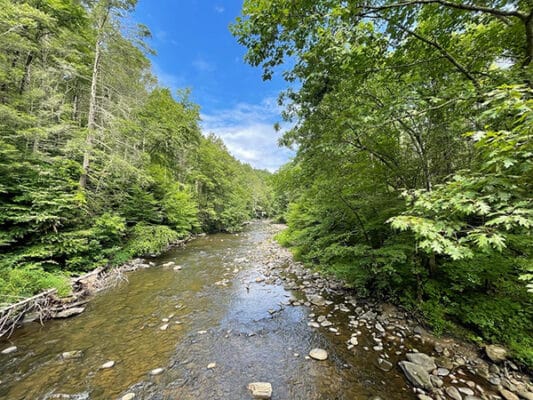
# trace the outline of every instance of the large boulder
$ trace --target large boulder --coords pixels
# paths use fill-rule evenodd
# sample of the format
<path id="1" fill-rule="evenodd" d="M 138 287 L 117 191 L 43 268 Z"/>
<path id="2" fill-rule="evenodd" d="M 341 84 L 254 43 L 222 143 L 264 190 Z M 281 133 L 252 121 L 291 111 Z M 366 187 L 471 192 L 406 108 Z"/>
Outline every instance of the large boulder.
<path id="1" fill-rule="evenodd" d="M 426 370 L 421 366 L 412 362 L 406 361 L 400 361 L 399 364 L 402 370 L 409 381 L 416 387 L 427 390 L 432 390 L 433 386 L 430 379 L 430 376 Z"/>

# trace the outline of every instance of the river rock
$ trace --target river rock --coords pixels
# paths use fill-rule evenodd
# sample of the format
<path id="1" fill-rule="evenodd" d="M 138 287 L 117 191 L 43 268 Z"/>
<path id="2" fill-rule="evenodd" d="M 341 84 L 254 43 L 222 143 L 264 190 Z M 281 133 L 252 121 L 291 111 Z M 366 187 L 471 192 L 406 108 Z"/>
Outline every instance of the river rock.
<path id="1" fill-rule="evenodd" d="M 446 388 L 445 391 L 448 396 L 454 400 L 462 400 L 462 397 L 459 391 L 455 387 L 451 386 L 450 386 Z"/>
<path id="2" fill-rule="evenodd" d="M 175 262 L 171 261 L 168 262 L 161 265 L 164 267 L 170 267 L 175 265 Z"/>
<path id="3" fill-rule="evenodd" d="M 214 362 L 209 364 L 208 364 L 207 368 L 210 369 L 214 369 L 216 367 L 216 363 Z"/>
<path id="4" fill-rule="evenodd" d="M 324 306 L 326 305 L 326 301 L 322 296 L 318 295 L 310 295 L 306 297 L 308 298 L 308 299 L 311 303 L 312 304 L 316 306 Z"/>
<path id="5" fill-rule="evenodd" d="M 423 388 L 421 389 L 431 390 L 433 386 L 430 380 L 430 377 L 427 371 L 421 366 L 412 362 L 406 361 L 400 361 L 399 364 L 402 370 L 409 381 L 416 387 Z"/>
<path id="6" fill-rule="evenodd" d="M 520 390 L 517 392 L 520 397 L 526 400 L 533 400 L 533 392 L 529 392 L 524 390 Z"/>
<path id="7" fill-rule="evenodd" d="M 65 318 L 69 318 L 69 317 L 83 313 L 85 309 L 84 307 L 73 307 L 59 312 L 54 315 L 53 318 L 59 318 L 57 319 Z"/>
<path id="8" fill-rule="evenodd" d="M 496 345 L 488 345 L 484 348 L 488 358 L 492 361 L 496 363 L 503 362 L 507 357 L 507 350 L 504 348 L 500 346 Z"/>
<path id="9" fill-rule="evenodd" d="M 422 367 L 428 372 L 432 371 L 437 368 L 433 357 L 431 357 L 423 353 L 409 353 L 405 355 L 409 361 Z"/>
<path id="10" fill-rule="evenodd" d="M 393 366 L 393 364 L 385 359 L 379 358 L 378 361 L 378 365 L 380 369 L 386 372 L 388 372 L 392 370 Z"/>
<path id="11" fill-rule="evenodd" d="M 76 350 L 78 351 L 73 351 L 63 352 L 61 355 L 61 356 L 63 360 L 78 359 L 82 357 L 83 356 L 83 352 L 80 350 Z"/>
<path id="12" fill-rule="evenodd" d="M 178 266 L 174 266 L 173 269 L 175 271 L 180 271 L 182 268 L 182 266 L 176 265 Z"/>
<path id="13" fill-rule="evenodd" d="M 128 393 L 123 396 L 122 396 L 120 400 L 132 400 L 136 397 L 135 393 Z"/>
<path id="14" fill-rule="evenodd" d="M 162 331 L 164 331 L 168 329 L 169 325 L 168 322 L 167 324 L 163 324 L 162 327 L 161 325 L 159 329 Z"/>
<path id="15" fill-rule="evenodd" d="M 7 348 L 6 347 L 3 351 L 0 353 L 5 355 L 13 353 L 17 351 L 17 347 L 16 346 L 12 346 Z"/>
<path id="16" fill-rule="evenodd" d="M 328 358 L 328 354 L 326 350 L 318 348 L 315 348 L 310 351 L 309 356 L 314 359 L 319 361 L 323 361 L 327 359 Z"/>
<path id="17" fill-rule="evenodd" d="M 501 388 L 499 391 L 502 396 L 506 400 L 519 400 L 519 397 L 515 394 L 508 390 Z"/>
<path id="18" fill-rule="evenodd" d="M 433 400 L 430 396 L 423 394 L 419 394 L 418 397 L 419 400 Z"/>
<path id="19" fill-rule="evenodd" d="M 458 391 L 466 395 L 467 396 L 473 396 L 475 394 L 473 390 L 469 388 L 465 387 L 461 387 L 457 389 L 460 390 Z"/>
<path id="20" fill-rule="evenodd" d="M 272 387 L 270 383 L 266 382 L 253 382 L 248 385 L 248 389 L 252 392 L 252 395 L 254 399 L 270 399 L 272 395 Z"/>
<path id="21" fill-rule="evenodd" d="M 373 320 L 377 317 L 377 313 L 376 313 L 372 311 L 368 311 L 359 317 L 361 318 L 359 319 L 369 320 L 367 321 Z"/>
<path id="22" fill-rule="evenodd" d="M 109 361 L 107 362 L 103 364 L 102 364 L 100 368 L 103 369 L 109 369 L 113 367 L 114 367 L 115 363 L 114 361 Z"/>
<path id="23" fill-rule="evenodd" d="M 157 368 L 150 371 L 150 373 L 151 376 L 156 376 L 161 374 L 165 371 L 164 370 L 163 368 Z"/>
<path id="24" fill-rule="evenodd" d="M 440 388 L 442 387 L 444 383 L 442 379 L 437 376 L 431 375 L 430 378 L 430 380 L 434 387 Z"/>

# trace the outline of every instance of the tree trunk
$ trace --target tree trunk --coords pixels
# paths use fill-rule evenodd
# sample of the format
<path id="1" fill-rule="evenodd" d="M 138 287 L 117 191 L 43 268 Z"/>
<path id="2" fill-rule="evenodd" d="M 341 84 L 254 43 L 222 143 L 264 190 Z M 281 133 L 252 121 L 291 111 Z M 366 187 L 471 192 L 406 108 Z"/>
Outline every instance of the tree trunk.
<path id="1" fill-rule="evenodd" d="M 95 47 L 95 54 L 93 66 L 89 104 L 89 109 L 87 127 L 87 134 L 82 165 L 82 172 L 79 182 L 81 189 L 85 189 L 87 185 L 88 177 L 90 166 L 90 161 L 96 129 L 97 107 L 97 89 L 100 67 L 100 63 L 104 30 L 110 10 L 111 5 L 108 2 L 105 6 L 104 11 L 99 22 Z"/>
<path id="2" fill-rule="evenodd" d="M 101 53 L 101 42 L 99 37 L 96 42 L 95 51 L 95 55 L 92 74 L 91 86 L 89 104 L 89 108 L 87 128 L 87 134 L 82 166 L 82 173 L 80 177 L 80 186 L 83 190 L 87 187 L 88 174 L 90 166 L 90 160 L 96 127 L 97 85 Z"/>

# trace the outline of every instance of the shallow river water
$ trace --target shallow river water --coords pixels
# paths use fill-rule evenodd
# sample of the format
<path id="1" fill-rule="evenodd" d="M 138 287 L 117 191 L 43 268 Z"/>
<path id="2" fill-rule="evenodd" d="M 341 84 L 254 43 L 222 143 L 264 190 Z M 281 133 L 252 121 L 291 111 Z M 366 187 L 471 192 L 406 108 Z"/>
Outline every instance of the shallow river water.
<path id="1" fill-rule="evenodd" d="M 308 326 L 308 314 L 317 311 L 305 306 L 284 306 L 288 298 L 302 295 L 285 289 L 279 281 L 262 281 L 262 267 L 255 260 L 263 242 L 272 236 L 268 224 L 256 223 L 239 235 L 220 234 L 196 239 L 183 248 L 172 250 L 155 260 L 156 266 L 128 274 L 128 282 L 99 294 L 89 303 L 84 313 L 72 319 L 49 321 L 43 326 L 37 323 L 27 324 L 7 340 L 0 340 L 0 349 L 13 345 L 19 350 L 11 355 L 0 355 L 0 399 L 120 399 L 125 393 L 135 393 L 135 399 L 251 399 L 247 386 L 249 382 L 263 381 L 272 383 L 274 400 L 308 399 L 370 399 L 375 396 L 395 400 L 416 398 L 397 368 L 390 372 L 383 372 L 377 366 L 372 351 L 349 351 L 345 345 L 350 333 L 340 331 L 338 335 L 326 329 L 316 329 Z M 329 358 L 325 361 L 314 361 L 305 357 L 314 346 L 328 350 Z M 84 354 L 79 358 L 64 360 L 60 355 L 65 351 L 80 351 Z M 162 265 L 172 260 L 183 268 L 179 271 Z M 111 360 L 116 363 L 112 369 L 100 369 L 101 365 Z M 164 368 L 163 373 L 154 377 L 149 374 L 154 368 Z M 371 342 L 362 335 L 360 343 Z M 168 329 L 160 330 L 167 323 Z"/>

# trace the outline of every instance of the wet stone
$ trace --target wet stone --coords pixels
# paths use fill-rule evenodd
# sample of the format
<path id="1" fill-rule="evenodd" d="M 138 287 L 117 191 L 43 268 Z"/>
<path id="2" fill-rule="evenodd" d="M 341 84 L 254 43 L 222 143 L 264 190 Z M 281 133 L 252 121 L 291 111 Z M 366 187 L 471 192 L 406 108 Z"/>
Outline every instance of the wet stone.
<path id="1" fill-rule="evenodd" d="M 328 354 L 326 350 L 318 348 L 315 348 L 310 351 L 309 356 L 313 359 L 320 361 L 323 361 L 327 359 L 328 358 Z"/>
<path id="2" fill-rule="evenodd" d="M 468 396 L 472 396 L 474 395 L 474 391 L 472 389 L 464 387 L 460 387 L 459 389 L 458 387 L 459 392 L 460 392 Z"/>
<path id="3" fill-rule="evenodd" d="M 437 368 L 433 357 L 431 357 L 423 353 L 409 353 L 405 355 L 409 361 L 422 367 L 428 372 L 432 371 Z"/>
<path id="4" fill-rule="evenodd" d="M 128 393 L 126 394 L 119 399 L 121 400 L 132 400 L 136 397 L 135 393 Z"/>
<path id="5" fill-rule="evenodd" d="M 485 347 L 485 351 L 488 358 L 492 361 L 496 363 L 498 363 L 504 361 L 507 357 L 507 350 L 504 348 L 500 346 L 496 345 L 489 345 Z"/>
<path id="6" fill-rule="evenodd" d="M 378 365 L 380 369 L 386 372 L 388 372 L 392 370 L 393 366 L 394 365 L 390 362 L 381 358 L 379 358 L 378 361 Z"/>
<path id="7" fill-rule="evenodd" d="M 446 394 L 451 398 L 454 400 L 462 400 L 462 397 L 459 391 L 455 387 L 451 386 L 445 389 Z"/>
<path id="8" fill-rule="evenodd" d="M 115 361 L 109 361 L 107 362 L 103 364 L 102 364 L 100 368 L 103 369 L 109 369 L 114 367 L 115 363 Z"/>
<path id="9" fill-rule="evenodd" d="M 505 400 L 519 400 L 519 397 L 515 394 L 508 390 L 502 388 L 499 392 Z"/>
<path id="10" fill-rule="evenodd" d="M 272 395 L 272 387 L 270 383 L 266 382 L 255 382 L 250 384 L 249 383 L 248 388 L 252 393 L 252 395 L 254 399 L 270 399 Z"/>
<path id="11" fill-rule="evenodd" d="M 0 353 L 6 355 L 11 354 L 17 351 L 17 347 L 16 346 L 13 346 L 6 348 Z"/>
<path id="12" fill-rule="evenodd" d="M 399 364 L 407 379 L 416 387 L 428 390 L 432 389 L 433 386 L 430 380 L 430 377 L 427 371 L 421 366 L 408 361 L 400 361 Z"/>
<path id="13" fill-rule="evenodd" d="M 151 376 L 156 376 L 161 374 L 165 371 L 164 370 L 163 368 L 157 368 L 150 371 L 150 373 Z"/>
<path id="14" fill-rule="evenodd" d="M 66 352 L 62 352 L 61 356 L 63 360 L 78 359 L 82 357 L 83 356 L 83 352 L 81 351 L 70 351 Z"/>

